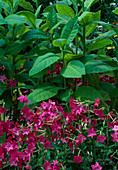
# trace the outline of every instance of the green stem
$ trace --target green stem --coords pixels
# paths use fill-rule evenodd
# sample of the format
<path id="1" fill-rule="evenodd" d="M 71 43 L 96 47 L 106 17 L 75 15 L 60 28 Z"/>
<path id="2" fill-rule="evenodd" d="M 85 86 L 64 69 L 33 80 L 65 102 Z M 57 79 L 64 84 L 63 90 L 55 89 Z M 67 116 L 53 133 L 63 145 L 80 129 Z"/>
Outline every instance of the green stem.
<path id="1" fill-rule="evenodd" d="M 67 65 L 65 65 L 64 52 L 62 48 L 61 54 L 62 52 L 63 62 L 63 68 Z M 64 78 L 64 88 L 66 88 L 66 78 Z"/>

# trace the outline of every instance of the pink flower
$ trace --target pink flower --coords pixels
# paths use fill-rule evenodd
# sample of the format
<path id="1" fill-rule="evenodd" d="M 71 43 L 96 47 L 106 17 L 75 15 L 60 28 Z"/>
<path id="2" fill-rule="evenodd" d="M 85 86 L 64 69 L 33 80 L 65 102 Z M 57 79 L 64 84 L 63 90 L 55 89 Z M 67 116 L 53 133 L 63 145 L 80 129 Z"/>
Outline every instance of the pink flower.
<path id="1" fill-rule="evenodd" d="M 90 139 L 93 139 L 93 136 L 97 135 L 94 130 L 94 128 L 90 129 L 87 129 L 89 133 L 88 134 L 87 136 L 92 138 Z"/>
<path id="2" fill-rule="evenodd" d="M 94 106 L 97 106 L 98 107 L 100 103 L 99 98 L 99 96 L 96 100 L 95 98 L 95 102 Z"/>
<path id="3" fill-rule="evenodd" d="M 99 165 L 98 161 L 95 165 L 91 165 L 92 169 L 93 170 L 101 170 L 103 168 Z"/>
<path id="4" fill-rule="evenodd" d="M 76 145 L 78 148 L 79 143 L 83 143 L 83 139 L 84 140 L 88 139 L 82 134 L 79 134 L 77 140 L 76 141 Z"/>
<path id="5" fill-rule="evenodd" d="M 106 137 L 104 135 L 100 135 L 98 136 L 97 137 L 97 142 L 105 143 L 104 142 L 105 139 L 106 141 Z"/>
<path id="6" fill-rule="evenodd" d="M 74 156 L 74 158 L 73 162 L 76 162 L 79 163 L 84 161 L 80 158 L 83 156 Z"/>
<path id="7" fill-rule="evenodd" d="M 47 148 L 51 148 L 51 141 L 46 141 L 44 144 L 45 150 L 47 150 Z"/>
<path id="8" fill-rule="evenodd" d="M 111 130 L 118 131 L 118 125 L 114 125 L 114 128 Z"/>
<path id="9" fill-rule="evenodd" d="M 31 169 L 31 166 L 27 165 L 23 167 L 27 168 L 25 169 Z"/>
<path id="10" fill-rule="evenodd" d="M 3 76 L 0 76 L 0 81 L 4 82 L 5 78 L 6 79 L 5 75 L 1 75 Z"/>
<path id="11" fill-rule="evenodd" d="M 113 138 L 113 142 L 117 141 L 118 143 L 118 132 L 116 130 L 114 134 L 111 134 L 111 135 Z"/>
<path id="12" fill-rule="evenodd" d="M 5 113 L 7 113 L 7 110 L 3 107 L 1 107 L 0 110 L 0 114 Z"/>
<path id="13" fill-rule="evenodd" d="M 47 161 L 44 162 L 46 163 L 42 166 L 46 169 L 44 170 L 47 170 L 51 169 L 51 163 Z"/>
<path id="14" fill-rule="evenodd" d="M 22 95 L 18 98 L 17 99 L 21 101 L 19 102 L 24 102 L 25 105 L 29 105 L 30 101 L 28 101 L 27 96 L 29 95 Z"/>

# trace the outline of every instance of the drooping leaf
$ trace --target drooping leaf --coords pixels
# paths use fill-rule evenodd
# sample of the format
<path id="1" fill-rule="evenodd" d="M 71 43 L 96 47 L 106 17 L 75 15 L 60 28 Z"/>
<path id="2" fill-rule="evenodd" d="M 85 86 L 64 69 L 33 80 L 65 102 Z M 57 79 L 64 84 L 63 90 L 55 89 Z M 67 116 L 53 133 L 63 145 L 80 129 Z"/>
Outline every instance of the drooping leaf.
<path id="1" fill-rule="evenodd" d="M 28 100 L 32 102 L 29 103 L 32 104 L 45 100 L 50 98 L 56 95 L 59 89 L 62 89 L 60 87 L 54 86 L 47 86 L 45 87 L 41 87 L 36 89 L 28 95 Z"/>
<path id="2" fill-rule="evenodd" d="M 83 63 L 78 60 L 73 60 L 69 62 L 67 66 L 62 69 L 61 74 L 63 77 L 70 78 L 81 78 L 81 76 L 85 74 L 85 68 Z"/>
<path id="3" fill-rule="evenodd" d="M 87 53 L 89 54 L 90 52 L 104 47 L 112 43 L 112 40 L 108 40 L 104 39 L 103 40 L 99 40 L 95 41 L 94 42 L 89 44 Z"/>
<path id="4" fill-rule="evenodd" d="M 56 6 L 56 10 L 59 11 L 57 12 L 67 16 L 71 18 L 74 18 L 75 16 L 75 14 L 72 8 L 66 5 L 61 4 L 57 4 Z"/>
<path id="5" fill-rule="evenodd" d="M 19 6 L 20 6 L 25 9 L 30 11 L 34 12 L 34 7 L 30 4 L 32 3 L 25 1 L 27 0 L 19 0 Z"/>
<path id="6" fill-rule="evenodd" d="M 22 36 L 22 40 L 35 39 L 47 39 L 48 38 L 46 34 L 42 31 L 41 30 L 33 29 L 35 30 L 31 30 L 27 32 Z"/>
<path id="7" fill-rule="evenodd" d="M 5 17 L 4 21 L 8 23 L 9 24 L 19 24 L 26 23 L 25 19 L 21 16 L 14 14 L 10 14 L 12 15 L 7 15 L 9 16 Z"/>
<path id="8" fill-rule="evenodd" d="M 113 67 L 107 64 L 106 63 L 99 60 L 91 60 L 93 61 L 88 61 L 85 65 L 86 73 L 98 73 L 110 71 L 118 69 L 116 68 L 118 67 Z"/>
<path id="9" fill-rule="evenodd" d="M 102 97 L 100 93 L 94 88 L 89 86 L 80 86 L 82 87 L 78 87 L 74 94 L 74 96 L 76 99 L 87 100 L 91 100 L 92 101 L 98 98 L 99 96 L 99 99 L 102 99 Z"/>
<path id="10" fill-rule="evenodd" d="M 64 27 L 61 34 L 61 38 L 67 39 L 67 45 L 69 45 L 74 39 L 78 32 L 77 20 L 79 19 L 76 18 L 74 18 L 70 20 Z"/>
<path id="11" fill-rule="evenodd" d="M 27 11 L 22 11 L 18 13 L 20 16 L 24 16 L 24 17 L 26 21 L 26 22 L 30 23 L 33 27 L 34 28 L 35 28 L 36 18 L 35 14 L 31 13 L 33 12 Z"/>
<path id="12" fill-rule="evenodd" d="M 37 18 L 42 6 L 41 4 L 37 9 L 35 13 L 36 18 Z"/>
<path id="13" fill-rule="evenodd" d="M 29 73 L 29 77 L 30 76 L 34 75 L 40 72 L 51 65 L 52 64 L 56 62 L 59 58 L 60 57 L 55 54 L 51 53 L 48 53 L 42 56 L 39 56 L 36 60 L 32 68 Z"/>

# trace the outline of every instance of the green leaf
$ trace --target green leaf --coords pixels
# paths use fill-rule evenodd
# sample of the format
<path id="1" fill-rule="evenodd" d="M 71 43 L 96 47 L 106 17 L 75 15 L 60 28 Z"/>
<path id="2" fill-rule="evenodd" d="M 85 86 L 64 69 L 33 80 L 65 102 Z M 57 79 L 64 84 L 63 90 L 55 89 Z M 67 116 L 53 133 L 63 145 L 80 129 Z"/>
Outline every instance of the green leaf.
<path id="1" fill-rule="evenodd" d="M 112 11 L 114 13 L 118 15 L 118 8 L 116 8 L 116 9 Z"/>
<path id="2" fill-rule="evenodd" d="M 84 3 L 84 10 L 87 10 L 85 11 L 89 10 L 89 9 L 92 5 L 98 1 L 99 0 L 86 0 Z"/>
<path id="3" fill-rule="evenodd" d="M 12 63 L 7 61 L 2 61 L 0 62 L 3 66 L 4 64 L 4 66 L 8 72 L 9 75 L 12 76 Z"/>
<path id="4" fill-rule="evenodd" d="M 78 32 L 77 20 L 79 19 L 76 18 L 74 18 L 70 20 L 64 27 L 61 33 L 61 38 L 67 39 L 67 45 L 69 45 L 74 39 Z"/>
<path id="5" fill-rule="evenodd" d="M 86 73 L 98 73 L 110 71 L 115 70 L 118 68 L 116 67 L 112 67 L 109 65 L 99 60 L 91 60 L 93 61 L 88 61 L 85 65 Z"/>
<path id="6" fill-rule="evenodd" d="M 59 11 L 57 12 L 67 16 L 71 18 L 74 18 L 75 16 L 75 14 L 72 8 L 66 5 L 61 4 L 57 4 L 56 6 L 56 10 Z"/>
<path id="7" fill-rule="evenodd" d="M 59 38 L 61 39 L 57 39 L 52 42 L 55 47 L 59 47 L 61 49 L 66 45 L 67 41 L 67 39 L 63 39 Z"/>
<path id="8" fill-rule="evenodd" d="M 29 24 L 30 22 L 33 27 L 34 28 L 35 28 L 36 18 L 35 14 L 31 13 L 33 12 L 27 11 L 22 11 L 18 13 L 20 16 L 24 16 L 25 19 Z"/>
<path id="9" fill-rule="evenodd" d="M 8 23 L 9 24 L 19 24 L 26 23 L 25 19 L 21 16 L 14 14 L 12 14 L 10 15 L 6 17 L 5 17 L 4 21 Z"/>
<path id="10" fill-rule="evenodd" d="M 0 138 L 0 144 L 5 143 L 6 136 L 6 132 L 4 132 L 4 133 Z"/>
<path id="11" fill-rule="evenodd" d="M 46 34 L 42 31 L 41 30 L 33 29 L 35 30 L 31 30 L 27 32 L 23 35 L 21 39 L 23 40 L 34 39 L 47 39 L 48 38 Z"/>
<path id="12" fill-rule="evenodd" d="M 74 96 L 76 99 L 87 100 L 91 100 L 92 101 L 98 98 L 99 97 L 101 101 L 102 97 L 101 95 L 95 88 L 88 86 L 80 86 L 82 87 L 78 87 L 74 94 Z"/>
<path id="13" fill-rule="evenodd" d="M 19 3 L 19 0 L 13 0 L 13 13 L 15 13 L 17 11 Z"/>
<path id="14" fill-rule="evenodd" d="M 5 50 L 1 48 L 0 49 L 0 58 L 4 56 L 5 52 Z"/>
<path id="15" fill-rule="evenodd" d="M 58 22 L 62 22 L 62 23 L 66 24 L 71 18 L 67 16 L 60 13 L 57 13 L 57 18 Z"/>
<path id="16" fill-rule="evenodd" d="M 94 88 L 99 89 L 100 87 L 99 82 L 100 84 L 100 79 L 99 74 L 87 74 L 86 77 L 87 80 L 90 85 Z"/>
<path id="17" fill-rule="evenodd" d="M 105 91 L 109 94 L 110 94 L 115 87 L 115 86 L 108 82 L 104 82 L 100 81 L 100 88 Z"/>
<path id="18" fill-rule="evenodd" d="M 83 63 L 78 60 L 73 60 L 71 61 L 70 61 L 66 67 L 62 69 L 61 74 L 63 77 L 70 78 L 81 78 L 81 76 L 85 74 L 85 68 Z"/>
<path id="19" fill-rule="evenodd" d="M 50 12 L 48 14 L 46 20 L 47 25 L 50 29 L 54 27 L 55 24 L 56 26 L 57 22 L 57 16 L 56 12 L 54 8 L 52 8 Z"/>
<path id="20" fill-rule="evenodd" d="M 69 102 L 70 96 L 71 98 L 71 93 L 69 89 L 68 90 L 61 92 L 63 93 L 58 94 L 58 96 L 57 97 L 63 101 L 68 102 Z"/>
<path id="21" fill-rule="evenodd" d="M 2 95 L 2 94 L 6 89 L 6 85 L 0 81 L 0 95 Z"/>
<path id="22" fill-rule="evenodd" d="M 19 0 L 19 6 L 20 6 L 25 9 L 30 11 L 34 12 L 34 7 L 30 4 L 32 3 L 25 1 L 27 0 Z"/>
<path id="23" fill-rule="evenodd" d="M 61 87 L 53 86 L 47 86 L 45 87 L 41 87 L 36 89 L 28 95 L 28 100 L 32 102 L 29 103 L 32 104 L 45 100 L 50 98 L 56 95 L 59 89 L 61 89 Z"/>
<path id="24" fill-rule="evenodd" d="M 36 18 L 37 18 L 42 6 L 41 4 L 37 9 L 35 13 Z"/>
<path id="25" fill-rule="evenodd" d="M 49 53 L 42 56 L 39 56 L 36 60 L 32 68 L 29 73 L 29 77 L 30 76 L 34 75 L 40 72 L 51 65 L 52 64 L 56 62 L 57 60 L 58 62 L 59 56 L 56 56 L 58 55 L 51 53 Z"/>
<path id="26" fill-rule="evenodd" d="M 110 94 L 110 97 L 118 97 L 118 87 L 117 87 L 113 89 Z"/>
<path id="27" fill-rule="evenodd" d="M 0 25 L 5 24 L 5 21 L 1 14 L 0 15 Z"/>
<path id="28" fill-rule="evenodd" d="M 55 25 L 53 26 L 49 32 L 52 34 L 53 34 L 55 29 L 57 29 L 58 26 L 64 22 L 61 21 L 59 22 Z"/>
<path id="29" fill-rule="evenodd" d="M 95 41 L 89 44 L 87 53 L 89 54 L 90 52 L 104 47 L 112 43 L 112 40 L 98 40 L 96 41 Z"/>
<path id="30" fill-rule="evenodd" d="M 28 43 L 30 42 L 22 41 L 16 40 L 18 41 L 15 41 L 12 43 L 8 45 L 8 46 L 5 50 L 5 54 L 8 55 L 13 55 L 18 53 L 30 44 Z"/>

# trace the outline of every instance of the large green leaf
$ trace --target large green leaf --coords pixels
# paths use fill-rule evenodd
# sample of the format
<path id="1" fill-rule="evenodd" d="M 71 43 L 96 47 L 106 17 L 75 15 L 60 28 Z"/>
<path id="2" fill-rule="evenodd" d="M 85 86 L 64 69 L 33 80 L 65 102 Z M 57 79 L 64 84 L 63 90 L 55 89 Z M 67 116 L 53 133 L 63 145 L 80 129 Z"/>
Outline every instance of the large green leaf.
<path id="1" fill-rule="evenodd" d="M 60 57 L 55 54 L 51 53 L 48 53 L 42 56 L 39 56 L 36 60 L 32 68 L 29 73 L 29 77 L 30 76 L 34 75 L 40 72 L 51 65 L 52 64 L 56 62 L 59 58 Z"/>
<path id="2" fill-rule="evenodd" d="M 75 16 L 75 14 L 72 8 L 66 5 L 61 4 L 57 4 L 56 7 L 56 8 L 58 12 L 59 13 L 60 13 L 67 16 L 71 18 L 74 18 Z"/>
<path id="3" fill-rule="evenodd" d="M 31 24 L 35 29 L 36 18 L 35 14 L 31 13 L 33 12 L 27 11 L 22 11 L 18 13 L 20 16 L 24 16 L 25 20 L 29 23 L 31 23 Z"/>
<path id="4" fill-rule="evenodd" d="M 94 88 L 89 86 L 80 86 L 82 87 L 78 87 L 74 94 L 74 96 L 76 99 L 87 100 L 91 100 L 92 101 L 98 98 L 98 96 L 101 100 L 102 98 L 102 97 L 100 93 Z"/>
<path id="5" fill-rule="evenodd" d="M 105 91 L 106 91 L 109 95 L 115 87 L 115 86 L 108 82 L 102 82 L 101 80 L 100 84 L 100 88 Z"/>
<path id="6" fill-rule="evenodd" d="M 117 87 L 113 89 L 110 94 L 110 97 L 118 97 L 118 87 Z M 118 103 L 117 102 L 117 104 L 118 104 Z"/>
<path id="7" fill-rule="evenodd" d="M 85 65 L 86 73 L 98 73 L 110 71 L 118 69 L 116 68 L 118 67 L 113 67 L 107 64 L 106 63 L 99 60 L 91 60 L 93 61 L 88 61 Z"/>
<path id="8" fill-rule="evenodd" d="M 112 40 L 108 40 L 102 39 L 104 40 L 98 40 L 93 42 L 89 44 L 87 53 L 89 54 L 90 52 L 104 47 L 112 43 Z"/>
<path id="9" fill-rule="evenodd" d="M 35 30 L 31 30 L 27 32 L 22 36 L 22 40 L 35 39 L 45 39 L 50 37 L 47 37 L 47 36 L 44 32 L 40 30 L 34 29 Z"/>
<path id="10" fill-rule="evenodd" d="M 2 94 L 5 90 L 6 89 L 6 85 L 0 81 L 0 95 L 2 95 Z"/>
<path id="11" fill-rule="evenodd" d="M 52 8 L 50 12 L 48 14 L 46 20 L 47 26 L 51 29 L 55 24 L 56 26 L 57 20 L 57 16 L 56 12 L 54 8 Z"/>
<path id="12" fill-rule="evenodd" d="M 57 13 L 57 18 L 58 22 L 62 22 L 62 23 L 66 24 L 71 18 L 67 16 L 60 13 Z"/>
<path id="13" fill-rule="evenodd" d="M 30 102 L 31 100 L 30 104 L 32 104 L 45 100 L 50 98 L 56 95 L 59 89 L 62 89 L 60 87 L 54 86 L 47 86 L 45 87 L 41 87 L 36 89 L 32 92 L 29 94 L 28 99 Z"/>
<path id="14" fill-rule="evenodd" d="M 26 23 L 25 19 L 21 16 L 14 14 L 12 14 L 10 15 L 6 17 L 5 17 L 4 21 L 8 23 L 9 24 L 19 24 Z"/>
<path id="15" fill-rule="evenodd" d="M 32 3 L 25 1 L 27 0 L 19 0 L 19 6 L 20 6 L 25 9 L 30 11 L 34 12 L 34 7 L 30 4 Z"/>
<path id="16" fill-rule="evenodd" d="M 74 39 L 78 32 L 78 27 L 77 22 L 78 18 L 72 18 L 64 27 L 61 34 L 61 38 L 67 39 L 67 45 L 69 45 Z"/>
<path id="17" fill-rule="evenodd" d="M 85 68 L 83 63 L 78 60 L 73 60 L 71 61 L 70 61 L 66 67 L 62 69 L 61 74 L 63 77 L 70 78 L 81 78 L 81 76 L 85 74 Z"/>

